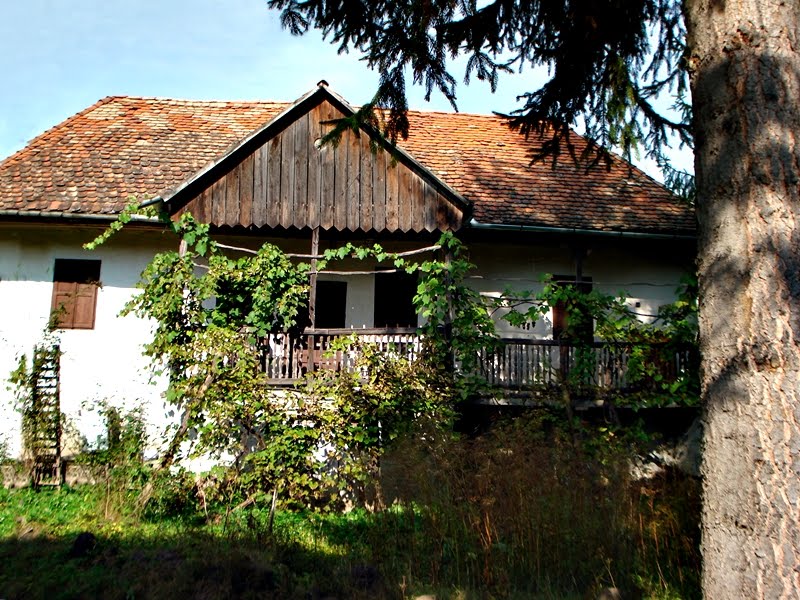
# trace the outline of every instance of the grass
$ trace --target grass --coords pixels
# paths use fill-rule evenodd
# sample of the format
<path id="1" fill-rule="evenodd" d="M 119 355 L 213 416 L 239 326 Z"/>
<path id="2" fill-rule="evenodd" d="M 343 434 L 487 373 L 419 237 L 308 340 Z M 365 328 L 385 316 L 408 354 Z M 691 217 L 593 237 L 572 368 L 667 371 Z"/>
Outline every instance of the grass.
<path id="1" fill-rule="evenodd" d="M 255 535 L 245 516 L 233 520 L 225 530 L 221 524 L 206 524 L 193 517 L 167 518 L 151 521 L 128 517 L 107 519 L 103 516 L 102 489 L 88 486 L 70 489 L 34 491 L 29 489 L 0 491 L 0 598 L 155 598 L 200 597 L 207 598 L 250 597 L 301 598 L 318 595 L 316 572 L 327 571 L 341 561 L 343 550 L 333 544 L 312 543 L 311 520 L 299 520 L 295 514 L 279 515 L 278 530 L 283 537 L 288 529 L 297 533 L 291 545 L 268 542 Z M 71 557 L 70 553 L 77 536 L 86 530 L 96 537 L 95 547 L 84 556 Z M 298 562 L 306 565 L 306 569 L 295 569 Z M 287 559 L 295 563 L 291 567 L 281 561 Z"/>
<path id="2" fill-rule="evenodd" d="M 223 505 L 201 508 L 189 488 L 172 484 L 170 493 L 181 495 L 175 503 L 166 499 L 153 514 L 136 516 L 129 508 L 130 488 L 109 503 L 108 488 L 102 485 L 39 491 L 0 489 L 0 598 L 285 598 L 290 599 L 409 598 L 428 593 L 439 599 L 478 600 L 494 598 L 575 599 L 594 598 L 603 587 L 620 586 L 626 598 L 668 600 L 700 598 L 698 541 L 699 495 L 697 481 L 673 472 L 643 484 L 628 481 L 623 456 L 608 451 L 598 456 L 555 437 L 530 436 L 537 429 L 524 424 L 470 440 L 448 441 L 442 446 L 422 450 L 412 442 L 384 461 L 383 494 L 394 502 L 385 510 L 319 513 L 278 511 L 273 531 L 268 530 L 268 507 L 256 504 L 230 513 Z M 70 556 L 73 545 L 81 532 L 92 532 L 96 546 L 80 556 Z"/>

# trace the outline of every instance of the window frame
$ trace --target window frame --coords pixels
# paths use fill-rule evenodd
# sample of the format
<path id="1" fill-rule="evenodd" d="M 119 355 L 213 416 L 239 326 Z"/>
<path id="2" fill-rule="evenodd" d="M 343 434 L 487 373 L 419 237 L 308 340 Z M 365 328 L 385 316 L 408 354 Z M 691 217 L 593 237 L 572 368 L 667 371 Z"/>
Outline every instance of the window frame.
<path id="1" fill-rule="evenodd" d="M 419 315 L 413 302 L 419 283 L 419 277 L 418 273 L 409 274 L 404 271 L 377 268 L 375 272 L 373 284 L 373 326 L 378 329 L 416 329 L 419 325 Z M 390 304 L 395 310 L 385 311 L 385 304 Z"/>
<path id="2" fill-rule="evenodd" d="M 316 283 L 315 314 L 314 329 L 342 329 L 347 327 L 347 301 L 350 292 L 348 282 L 336 279 L 318 279 Z M 330 307 L 320 308 L 325 304 L 335 304 L 336 310 L 331 310 Z M 335 319 L 326 320 L 330 317 L 335 317 Z"/>
<path id="3" fill-rule="evenodd" d="M 95 326 L 98 290 L 101 285 L 100 280 L 102 265 L 101 260 L 85 259 L 56 258 L 54 262 L 50 317 L 50 324 L 52 329 L 94 330 Z"/>

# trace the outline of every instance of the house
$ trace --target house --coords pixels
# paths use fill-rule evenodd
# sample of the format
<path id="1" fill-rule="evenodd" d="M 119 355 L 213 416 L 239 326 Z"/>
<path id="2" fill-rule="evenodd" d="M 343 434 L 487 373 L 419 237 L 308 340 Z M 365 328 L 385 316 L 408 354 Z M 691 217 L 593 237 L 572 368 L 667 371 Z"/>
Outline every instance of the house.
<path id="1" fill-rule="evenodd" d="M 134 290 L 140 272 L 156 252 L 174 247 L 175 242 L 154 219 L 137 218 L 109 243 L 92 252 L 81 249 L 133 198 L 163 203 L 174 216 L 189 210 L 199 220 L 210 223 L 219 239 L 254 248 L 269 240 L 290 252 L 313 253 L 350 241 L 379 242 L 395 252 L 432 244 L 442 231 L 453 231 L 467 243 L 477 269 L 470 282 L 482 295 L 498 295 L 507 288 L 532 289 L 546 272 L 614 293 L 624 289 L 643 316 L 672 300 L 679 279 L 693 264 L 695 229 L 694 211 L 637 168 L 615 157 L 609 165 L 590 169 L 567 158 L 554 164 L 530 163 L 540 143 L 511 131 L 500 118 L 492 116 L 411 111 L 409 137 L 393 149 L 372 131 L 347 132 L 337 146 L 319 144 L 331 120 L 353 113 L 347 102 L 322 84 L 293 103 L 199 101 L 125 97 L 107 97 L 47 131 L 0 164 L 0 377 L 5 378 L 42 335 L 54 307 L 67 306 L 59 317 L 61 409 L 89 441 L 102 433 L 94 406 L 101 402 L 143 406 L 149 422 L 161 423 L 175 415 L 162 398 L 163 381 L 152 383 L 140 348 L 148 339 L 152 326 L 134 317 L 117 315 Z M 352 329 L 375 334 L 413 332 L 418 316 L 409 309 L 414 282 L 375 271 L 357 275 L 319 274 L 313 332 Z M 560 318 L 556 313 L 534 327 L 515 328 L 499 320 L 498 331 L 515 353 L 534 340 L 551 338 Z M 3 435 L 12 455 L 19 451 L 19 418 L 13 410 L 13 394 L 2 385 Z M 586 145 L 577 134 L 573 138 L 578 154 Z M 284 368 L 277 376 L 292 378 Z"/>

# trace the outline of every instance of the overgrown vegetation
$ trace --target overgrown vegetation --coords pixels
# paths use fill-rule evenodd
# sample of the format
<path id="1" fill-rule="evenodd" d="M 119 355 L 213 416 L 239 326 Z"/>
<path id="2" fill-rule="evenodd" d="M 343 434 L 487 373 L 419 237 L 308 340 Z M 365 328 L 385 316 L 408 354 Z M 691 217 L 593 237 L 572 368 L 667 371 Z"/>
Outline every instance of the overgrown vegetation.
<path id="1" fill-rule="evenodd" d="M 18 357 L 17 367 L 9 374 L 9 384 L 14 393 L 14 408 L 21 416 L 21 430 L 24 454 L 22 464 L 30 479 L 32 485 L 37 486 L 43 481 L 50 480 L 57 482 L 60 478 L 60 446 L 64 420 L 60 407 L 58 392 L 58 367 L 60 354 L 59 339 L 50 326 L 56 321 L 54 316 L 40 341 L 34 347 L 30 357 L 24 354 Z"/>
<path id="2" fill-rule="evenodd" d="M 558 412 L 536 411 L 498 424 L 487 434 L 472 438 L 401 435 L 381 466 L 381 482 L 387 507 L 381 511 L 319 512 L 278 510 L 272 518 L 268 496 L 243 505 L 244 495 L 221 488 L 225 484 L 212 474 L 196 481 L 174 477 L 157 482 L 159 493 L 174 500 L 144 514 L 131 510 L 108 510 L 104 484 L 37 494 L 29 490 L 0 491 L 0 594 L 12 598 L 36 596 L 169 597 L 173 596 L 307 598 L 407 598 L 426 593 L 442 598 L 584 598 L 610 585 L 620 588 L 627 598 L 697 598 L 699 497 L 697 481 L 670 470 L 647 482 L 630 482 L 627 462 L 632 445 L 623 434 L 583 423 L 577 438 Z M 85 550 L 75 549 L 80 532 L 91 532 L 96 540 Z M 119 497 L 125 507 L 135 506 L 131 498 Z M 231 511 L 231 501 L 241 506 Z"/>
<path id="3" fill-rule="evenodd" d="M 544 598 L 583 597 L 610 585 L 649 598 L 697 597 L 697 482 L 670 471 L 645 484 L 630 481 L 630 464 L 637 452 L 636 430 L 620 430 L 613 419 L 599 427 L 576 417 L 571 410 L 541 409 L 496 425 L 487 433 L 473 438 L 456 435 L 453 425 L 464 401 L 483 385 L 477 373 L 478 352 L 491 352 L 495 341 L 493 323 L 480 296 L 463 284 L 471 266 L 459 241 L 448 234 L 427 251 L 441 252 L 432 259 L 418 260 L 419 251 L 401 254 L 346 244 L 303 263 L 266 243 L 257 252 L 223 247 L 210 237 L 208 227 L 186 216 L 168 225 L 182 238 L 182 250 L 159 254 L 143 273 L 142 289 L 125 310 L 156 321 L 155 335 L 145 352 L 170 379 L 166 398 L 184 413 L 156 465 L 144 463 L 145 430 L 139 414 L 106 407 L 107 437 L 80 460 L 90 467 L 96 485 L 44 497 L 24 491 L 4 494 L 0 528 L 9 544 L 0 553 L 35 561 L 36 553 L 61 552 L 73 558 L 47 563 L 52 572 L 82 582 L 63 594 L 112 597 L 196 595 L 202 588 L 204 597 L 327 597 L 402 598 L 430 592 L 442 598 L 539 597 Z M 309 275 L 341 259 L 365 259 L 420 276 L 414 304 L 425 318 L 423 347 L 415 357 L 342 337 L 330 350 L 353 359 L 348 369 L 314 372 L 297 389 L 276 393 L 267 383 L 258 347 L 265 335 L 301 331 L 306 325 Z M 672 337 L 693 336 L 693 303 L 687 298 L 666 309 L 654 325 L 642 325 L 621 300 L 548 282 L 543 292 L 523 298 L 532 308 L 506 316 L 511 322 L 539 318 L 558 301 L 568 308 L 569 326 L 578 331 L 588 318 L 606 338 L 670 345 Z M 34 580 L 2 575 L 0 593 L 13 597 L 60 591 L 52 575 Z M 647 391 L 681 397 L 657 381 L 658 357 L 632 354 L 633 376 L 657 383 Z M 196 479 L 176 466 L 185 454 L 218 457 L 221 466 Z M 583 364 L 580 352 L 566 386 L 580 386 L 594 356 L 587 345 Z M 79 530 L 91 531 L 89 549 L 67 548 Z"/>
<path id="4" fill-rule="evenodd" d="M 434 258 L 419 260 L 420 251 L 390 253 L 377 244 L 369 248 L 346 244 L 313 258 L 313 263 L 296 262 L 269 243 L 254 251 L 221 246 L 209 236 L 209 227 L 187 215 L 167 225 L 182 239 L 182 251 L 159 253 L 142 274 L 141 293 L 133 298 L 124 311 L 156 321 L 155 335 L 145 352 L 170 379 L 166 399 L 184 412 L 180 423 L 161 458 L 157 470 L 165 471 L 173 464 L 191 435 L 193 454 L 223 458 L 232 466 L 222 477 L 232 489 L 244 490 L 247 503 L 264 496 L 306 506 L 335 507 L 368 493 L 363 484 L 376 473 L 379 454 L 389 448 L 396 437 L 411 430 L 447 428 L 458 402 L 469 397 L 479 383 L 474 376 L 478 350 L 493 342 L 493 326 L 479 295 L 462 283 L 472 265 L 466 260 L 459 240 L 446 233 L 436 245 L 422 251 L 438 253 Z M 331 350 L 355 356 L 355 370 L 310 377 L 297 393 L 275 393 L 260 363 L 259 344 L 269 333 L 300 333 L 307 324 L 309 275 L 343 259 L 369 260 L 420 277 L 414 303 L 425 319 L 423 351 L 414 359 L 357 346 L 354 340 L 342 340 Z M 147 484 L 140 500 L 146 505 L 154 486 Z"/>

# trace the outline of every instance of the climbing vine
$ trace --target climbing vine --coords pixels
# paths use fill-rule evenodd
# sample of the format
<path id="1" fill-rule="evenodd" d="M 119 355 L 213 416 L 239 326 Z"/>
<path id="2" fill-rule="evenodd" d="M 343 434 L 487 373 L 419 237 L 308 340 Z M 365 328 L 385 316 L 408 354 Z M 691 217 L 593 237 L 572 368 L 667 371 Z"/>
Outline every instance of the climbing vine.
<path id="1" fill-rule="evenodd" d="M 209 227 L 187 215 L 165 223 L 181 240 L 180 250 L 158 253 L 142 274 L 140 290 L 123 311 L 154 321 L 154 336 L 144 350 L 160 372 L 170 375 L 166 399 L 182 411 L 181 421 L 171 433 L 161 455 L 159 469 L 167 469 L 183 452 L 225 458 L 232 467 L 222 478 L 246 502 L 262 502 L 279 497 L 308 506 L 343 501 L 343 489 L 358 497 L 375 477 L 380 454 L 405 435 L 425 431 L 428 437 L 449 431 L 457 402 L 474 394 L 483 385 L 477 365 L 481 355 L 490 354 L 496 342 L 493 321 L 483 298 L 463 283 L 472 268 L 465 247 L 451 234 L 444 234 L 436 245 L 422 250 L 434 256 L 420 261 L 420 251 L 393 253 L 376 244 L 366 247 L 348 243 L 315 256 L 289 256 L 268 242 L 256 250 L 226 246 L 212 239 Z M 419 275 L 414 304 L 423 318 L 424 350 L 415 358 L 376 349 L 352 339 L 340 339 L 330 351 L 355 356 L 353 367 L 336 372 L 322 369 L 308 376 L 299 389 L 279 394 L 269 385 L 261 362 L 262 342 L 270 333 L 300 333 L 307 326 L 310 278 L 344 259 L 367 260 L 392 270 Z M 496 302 L 513 325 L 540 319 L 558 302 L 568 313 L 566 336 L 575 347 L 574 364 L 563 387 L 590 385 L 596 355 L 579 333 L 591 324 L 599 338 L 629 345 L 628 378 L 643 391 L 637 402 L 665 403 L 681 397 L 689 404 L 695 389 L 694 372 L 686 372 L 677 381 L 658 376 L 665 360 L 648 347 L 673 356 L 675 347 L 696 337 L 696 307 L 688 291 L 676 304 L 662 308 L 653 324 L 642 323 L 622 299 L 547 280 L 542 292 L 505 296 Z"/>
<path id="2" fill-rule="evenodd" d="M 22 440 L 26 458 L 26 466 L 29 471 L 33 484 L 37 486 L 42 476 L 49 477 L 58 473 L 50 472 L 58 469 L 63 421 L 58 395 L 58 366 L 60 354 L 59 338 L 49 325 L 34 348 L 30 358 L 25 354 L 19 355 L 17 367 L 9 374 L 9 383 L 15 397 L 15 408 L 21 416 L 21 426 Z"/>
<path id="3" fill-rule="evenodd" d="M 252 499 L 264 494 L 310 503 L 341 499 L 341 488 L 359 491 L 374 472 L 378 454 L 402 434 L 425 423 L 434 429 L 448 428 L 456 402 L 468 396 L 477 384 L 473 372 L 479 349 L 494 342 L 493 324 L 479 295 L 463 284 L 471 267 L 462 244 L 452 234 L 444 234 L 434 247 L 393 254 L 378 244 L 366 247 L 347 243 L 301 262 L 267 242 L 257 250 L 228 247 L 213 240 L 208 227 L 187 214 L 165 224 L 181 239 L 180 250 L 158 253 L 142 273 L 139 292 L 122 311 L 154 321 L 154 336 L 144 350 L 160 372 L 170 375 L 166 399 L 182 411 L 181 421 L 164 447 L 159 467 L 166 470 L 190 444 L 192 454 L 225 457 L 233 464 L 230 473 L 243 494 Z M 425 320 L 423 352 L 413 360 L 344 338 L 333 350 L 355 356 L 354 369 L 336 373 L 320 371 L 303 383 L 301 393 L 276 393 L 269 385 L 260 361 L 262 339 L 272 333 L 300 333 L 308 324 L 309 276 L 345 259 L 367 260 L 392 270 L 420 276 L 413 303 Z M 421 252 L 433 253 L 435 258 L 420 260 Z M 107 240 L 105 233 L 95 243 Z"/>

